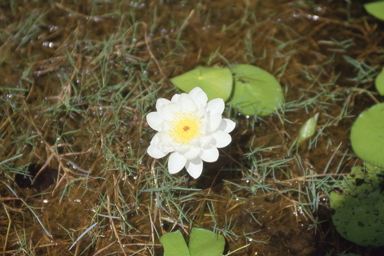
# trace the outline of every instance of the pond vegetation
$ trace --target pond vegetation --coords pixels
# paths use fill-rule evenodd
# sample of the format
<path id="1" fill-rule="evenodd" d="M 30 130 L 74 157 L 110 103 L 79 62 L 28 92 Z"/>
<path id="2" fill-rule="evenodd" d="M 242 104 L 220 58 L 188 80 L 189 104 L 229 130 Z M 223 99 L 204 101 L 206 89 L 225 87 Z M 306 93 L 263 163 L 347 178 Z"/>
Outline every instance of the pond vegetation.
<path id="1" fill-rule="evenodd" d="M 330 205 L 330 193 L 343 194 L 353 167 L 364 166 L 364 159 L 357 156 L 351 146 L 350 135 L 352 126 L 359 114 L 384 100 L 375 87 L 375 79 L 381 71 L 384 61 L 384 23 L 367 13 L 363 7 L 364 1 L 239 0 L 209 1 L 138 0 L 130 1 L 41 1 L 1 0 L 0 8 L 0 255 L 163 255 L 162 235 L 180 230 L 187 242 L 193 228 L 204 228 L 225 237 L 225 255 L 381 255 L 383 248 L 360 246 L 339 235 L 332 221 Z M 282 108 L 265 115 L 242 115 L 232 104 L 227 104 L 222 116 L 236 122 L 231 144 L 221 149 L 218 161 L 204 164 L 202 175 L 194 180 L 185 170 L 173 175 L 168 172 L 167 157 L 153 160 L 146 151 L 155 132 L 149 127 L 145 116 L 155 110 L 156 99 L 171 99 L 172 95 L 183 92 L 172 83 L 172 79 L 199 67 L 238 67 L 244 64 L 255 66 L 271 74 L 281 85 L 284 96 Z"/>

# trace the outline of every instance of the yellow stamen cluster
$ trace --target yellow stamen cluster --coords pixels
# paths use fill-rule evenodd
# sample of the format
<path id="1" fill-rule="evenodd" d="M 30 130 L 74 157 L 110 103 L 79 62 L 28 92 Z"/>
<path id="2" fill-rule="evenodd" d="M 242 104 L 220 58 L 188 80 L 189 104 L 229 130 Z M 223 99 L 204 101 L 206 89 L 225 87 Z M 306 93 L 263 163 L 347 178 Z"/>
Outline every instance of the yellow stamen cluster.
<path id="1" fill-rule="evenodd" d="M 203 126 L 201 119 L 192 112 L 179 112 L 174 114 L 174 118 L 170 122 L 170 128 L 169 135 L 173 140 L 175 142 L 181 144 L 187 145 L 194 139 L 200 136 Z"/>

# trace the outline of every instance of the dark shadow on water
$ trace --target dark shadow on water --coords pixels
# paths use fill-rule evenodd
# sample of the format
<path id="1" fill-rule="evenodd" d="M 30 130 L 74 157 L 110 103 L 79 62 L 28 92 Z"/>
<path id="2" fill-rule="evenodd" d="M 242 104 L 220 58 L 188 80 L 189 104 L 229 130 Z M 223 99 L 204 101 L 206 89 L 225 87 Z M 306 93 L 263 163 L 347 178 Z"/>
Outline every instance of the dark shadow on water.
<path id="1" fill-rule="evenodd" d="M 35 164 L 31 164 L 27 169 L 25 174 L 16 174 L 15 179 L 16 184 L 21 188 L 41 190 L 47 189 L 48 187 L 54 183 L 57 177 L 57 170 L 46 167 L 36 178 L 36 176 L 41 168 L 42 168 L 42 165 Z M 34 178 L 36 180 L 33 182 Z"/>

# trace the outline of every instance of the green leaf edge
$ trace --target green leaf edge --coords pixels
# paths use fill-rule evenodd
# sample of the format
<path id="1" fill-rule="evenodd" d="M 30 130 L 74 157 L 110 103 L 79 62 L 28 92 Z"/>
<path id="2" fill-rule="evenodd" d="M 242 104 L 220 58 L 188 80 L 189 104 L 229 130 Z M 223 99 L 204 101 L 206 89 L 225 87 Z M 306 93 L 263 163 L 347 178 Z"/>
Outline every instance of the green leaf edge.
<path id="1" fill-rule="evenodd" d="M 170 80 L 173 84 L 175 86 L 188 94 L 194 87 L 200 87 L 207 95 L 209 100 L 217 98 L 222 98 L 225 102 L 229 99 L 232 93 L 233 87 L 233 77 L 230 69 L 226 67 L 220 67 L 216 66 L 210 67 L 199 66 L 196 68 L 188 71 L 182 74 L 172 78 Z M 206 85 L 209 82 L 202 78 L 209 78 L 216 70 L 218 75 L 213 75 L 215 77 L 218 76 L 220 80 L 221 84 L 223 84 L 222 88 L 216 87 L 212 87 L 212 90 Z M 199 81 L 191 85 L 191 80 L 199 80 L 200 77 L 203 84 L 199 84 Z M 216 83 L 212 83 L 213 86 Z M 225 88 L 229 86 L 231 88 Z"/>
<path id="2" fill-rule="evenodd" d="M 377 2 L 373 2 L 364 4 L 364 7 L 365 9 L 368 13 L 376 18 L 384 21 L 384 1 L 375 1 Z"/>
<path id="3" fill-rule="evenodd" d="M 329 193 L 330 195 L 330 208 L 335 211 L 338 209 L 343 208 L 343 203 L 346 199 L 347 201 L 355 199 L 358 193 L 360 198 L 362 194 L 374 192 L 379 188 L 372 189 L 361 189 L 368 184 L 360 185 L 354 185 L 353 183 L 356 179 L 360 178 L 364 180 L 369 179 L 373 183 L 378 186 L 379 181 L 384 181 L 382 177 L 379 177 L 376 173 L 370 172 L 372 173 L 368 173 L 361 175 L 362 174 L 356 175 L 348 175 L 344 177 L 346 178 L 340 182 L 341 186 L 344 187 L 344 191 L 349 195 L 339 194 L 333 191 Z M 361 246 L 383 246 L 380 244 L 369 242 L 364 242 L 364 240 L 357 241 L 353 241 L 349 239 L 350 237 L 340 232 L 339 227 L 335 224 L 336 229 L 339 233 L 342 236 L 346 239 L 355 243 Z M 356 166 L 352 168 L 352 173 L 356 172 L 357 168 L 361 170 L 364 167 Z M 335 214 L 332 214 L 332 221 L 335 222 L 334 218 Z M 344 224 L 348 220 L 343 220 Z M 372 186 L 369 184 L 369 188 Z M 378 193 L 382 196 L 382 193 Z M 350 205 L 346 206 L 350 208 Z"/>
<path id="4" fill-rule="evenodd" d="M 163 246 L 164 250 L 164 256 L 191 256 L 189 252 L 189 249 L 185 241 L 183 236 L 180 231 L 175 231 L 177 232 L 169 232 L 160 237 L 160 242 Z"/>
<path id="5" fill-rule="evenodd" d="M 210 230 L 199 228 L 192 228 L 190 235 L 189 248 L 185 241 L 183 236 L 180 231 L 169 232 L 160 237 L 160 242 L 163 246 L 164 250 L 164 256 L 211 256 L 220 255 L 223 253 L 225 245 L 225 240 L 223 236 L 219 234 L 214 233 Z M 217 242 L 222 244 L 218 246 L 221 247 L 220 251 L 216 250 L 212 253 L 207 246 L 207 241 L 206 239 L 207 235 L 215 237 L 220 241 L 215 241 L 213 245 L 208 241 L 208 246 L 217 246 Z M 194 241 L 198 241 L 202 236 L 204 239 L 203 243 L 199 243 L 195 244 Z M 201 253 L 201 249 L 203 250 Z"/>
<path id="6" fill-rule="evenodd" d="M 192 228 L 189 240 L 189 251 L 191 256 L 219 256 L 223 253 L 225 245 L 225 240 L 223 236 L 215 233 L 210 230 L 199 228 Z M 212 241 L 208 241 L 211 237 Z M 204 241 L 197 242 L 202 239 Z"/>
<path id="7" fill-rule="evenodd" d="M 298 144 L 308 139 L 315 134 L 318 120 L 319 113 L 316 113 L 315 116 L 312 117 L 307 120 L 303 125 L 300 130 L 299 136 L 298 139 Z"/>
<path id="8" fill-rule="evenodd" d="M 377 130 L 382 128 L 381 126 L 377 126 L 375 122 L 382 122 L 384 117 L 379 115 L 384 113 L 384 103 L 380 103 L 374 105 L 368 109 L 364 110 L 355 121 L 351 128 L 350 139 L 352 147 L 355 152 L 360 158 L 374 166 L 376 166 L 380 168 L 384 168 L 384 162 L 383 158 L 377 155 L 377 151 L 381 156 L 382 148 L 383 144 L 379 143 L 381 139 L 380 138 L 374 139 L 371 135 L 373 131 L 377 132 Z M 368 128 L 364 127 L 367 125 L 367 121 L 370 121 Z M 367 116 L 364 117 L 363 115 L 367 115 L 372 119 L 367 119 Z M 364 140 L 360 139 L 363 135 Z M 374 118 L 370 117 L 374 114 Z"/>
<path id="9" fill-rule="evenodd" d="M 241 108 L 242 103 L 249 103 L 249 100 L 244 101 L 240 99 L 235 99 L 234 97 L 236 93 L 236 80 L 240 79 L 235 77 L 232 92 L 231 98 L 228 100 L 227 104 L 238 110 L 241 114 L 246 115 L 251 115 L 266 116 L 274 112 L 270 110 L 266 111 L 262 109 L 256 109 L 256 111 L 253 111 L 248 108 Z M 279 86 L 280 91 L 275 93 L 275 97 L 279 97 L 278 98 L 279 109 L 282 106 L 279 104 L 284 104 L 284 96 L 281 84 L 272 74 L 265 70 L 257 66 L 248 64 L 237 64 L 230 67 L 235 74 L 238 68 L 241 73 L 241 69 L 255 69 L 255 73 L 262 72 L 264 73 L 261 75 L 267 76 L 268 79 L 273 80 L 272 83 Z M 249 105 L 257 106 L 259 101 L 255 101 Z M 273 104 L 271 101 L 269 104 Z M 254 79 L 253 77 L 250 79 Z"/>
<path id="10" fill-rule="evenodd" d="M 376 78 L 375 81 L 375 86 L 378 92 L 381 96 L 384 96 L 384 66 L 382 70 Z"/>

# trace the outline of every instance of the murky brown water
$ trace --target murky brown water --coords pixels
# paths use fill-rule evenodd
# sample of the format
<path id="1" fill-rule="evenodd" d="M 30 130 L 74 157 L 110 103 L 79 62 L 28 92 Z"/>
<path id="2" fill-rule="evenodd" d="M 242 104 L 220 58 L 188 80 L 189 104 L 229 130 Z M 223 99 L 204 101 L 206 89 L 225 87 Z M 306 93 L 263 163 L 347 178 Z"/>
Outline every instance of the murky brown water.
<path id="1" fill-rule="evenodd" d="M 0 203 L 0 255 L 163 255 L 158 238 L 164 233 L 179 229 L 187 235 L 191 226 L 222 230 L 227 241 L 226 252 L 237 250 L 233 255 L 334 255 L 344 252 L 379 256 L 377 249 L 359 247 L 341 238 L 332 225 L 328 208 L 328 198 L 323 189 L 332 185 L 335 171 L 347 173 L 359 160 L 353 154 L 349 141 L 349 132 L 356 115 L 368 107 L 384 99 L 376 95 L 372 79 L 383 63 L 384 24 L 367 15 L 362 7 L 363 1 L 298 1 L 263 0 L 255 1 L 84 1 L 1 1 L 0 6 L 0 108 Z M 171 97 L 176 91 L 168 79 L 199 66 L 227 65 L 237 63 L 249 63 L 269 71 L 279 80 L 286 93 L 286 114 L 255 119 L 241 116 L 232 111 L 228 115 L 238 123 L 231 145 L 222 151 L 218 162 L 204 165 L 203 175 L 197 180 L 189 179 L 185 172 L 170 177 L 164 170 L 165 160 L 154 161 L 145 152 L 153 132 L 145 122 L 145 114 L 153 110 L 156 97 Z M 303 123 L 316 113 L 320 113 L 316 144 L 307 142 L 297 148 L 293 144 Z M 32 178 L 23 177 L 29 165 Z M 312 182 L 305 176 L 320 174 Z"/>

